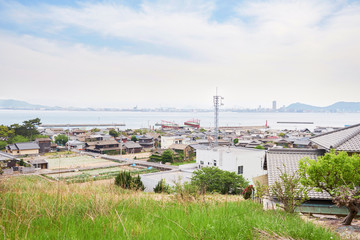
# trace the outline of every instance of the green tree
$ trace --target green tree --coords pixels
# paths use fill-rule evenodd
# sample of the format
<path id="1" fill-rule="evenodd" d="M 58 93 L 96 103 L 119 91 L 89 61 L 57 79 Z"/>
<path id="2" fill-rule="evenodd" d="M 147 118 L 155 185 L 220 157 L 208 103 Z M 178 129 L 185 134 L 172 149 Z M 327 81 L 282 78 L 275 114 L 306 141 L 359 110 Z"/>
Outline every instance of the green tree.
<path id="1" fill-rule="evenodd" d="M 29 140 L 28 138 L 21 135 L 15 135 L 15 136 L 9 139 L 8 142 L 11 143 L 17 143 L 24 142 L 28 142 Z"/>
<path id="2" fill-rule="evenodd" d="M 68 141 L 69 139 L 66 135 L 62 134 L 55 136 L 55 143 L 62 146 L 66 146 L 65 145 Z"/>
<path id="3" fill-rule="evenodd" d="M 8 144 L 6 141 L 1 141 L 0 139 L 0 150 L 4 149 Z"/>
<path id="4" fill-rule="evenodd" d="M 360 155 L 356 154 L 349 156 L 345 151 L 336 153 L 333 149 L 330 153 L 326 153 L 323 157 L 319 157 L 315 160 L 308 158 L 301 160 L 299 164 L 299 173 L 301 177 L 301 183 L 305 186 L 313 187 L 317 191 L 325 191 L 333 198 L 333 202 L 339 206 L 345 206 L 349 211 L 348 215 L 344 218 L 342 225 L 351 225 L 352 220 L 357 214 L 359 210 L 360 198 L 360 191 L 359 187 L 360 179 Z"/>
<path id="5" fill-rule="evenodd" d="M 237 139 L 236 137 L 233 142 L 234 142 L 234 145 L 236 145 L 239 141 L 238 137 Z"/>
<path id="6" fill-rule="evenodd" d="M 216 167 L 205 167 L 200 169 L 193 172 L 193 176 L 191 179 L 191 184 L 198 186 L 200 189 L 201 193 L 212 192 L 218 192 L 224 194 L 240 194 L 245 187 L 249 185 L 248 181 L 244 179 L 242 175 L 239 175 L 234 172 L 224 171 Z"/>
<path id="7" fill-rule="evenodd" d="M 109 132 L 109 136 L 110 135 L 114 137 L 118 137 L 120 135 L 119 132 L 118 133 L 115 129 L 111 129 Z"/>
<path id="8" fill-rule="evenodd" d="M 1 125 L 0 126 L 0 140 L 6 141 L 14 135 L 14 131 L 13 129 L 9 129 L 7 126 Z"/>
<path id="9" fill-rule="evenodd" d="M 115 178 L 115 185 L 119 186 L 125 189 L 128 189 L 139 190 L 143 191 L 145 188 L 143 184 L 139 175 L 136 176 L 138 177 L 132 177 L 129 171 L 121 171 Z"/>
<path id="10" fill-rule="evenodd" d="M 175 157 L 173 151 L 172 151 L 168 149 L 169 150 L 165 150 L 162 154 L 161 156 L 162 160 L 162 163 L 171 162 L 171 163 L 174 162 Z"/>
<path id="11" fill-rule="evenodd" d="M 136 142 L 138 141 L 137 137 L 134 135 L 131 136 L 131 141 Z"/>
<path id="12" fill-rule="evenodd" d="M 39 118 L 35 118 L 30 120 L 24 121 L 22 125 L 16 124 L 11 125 L 10 127 L 14 132 L 15 135 L 21 135 L 30 139 L 31 140 L 33 140 L 33 136 L 38 135 L 39 133 L 38 129 L 37 131 L 37 126 L 41 125 L 41 121 Z"/>

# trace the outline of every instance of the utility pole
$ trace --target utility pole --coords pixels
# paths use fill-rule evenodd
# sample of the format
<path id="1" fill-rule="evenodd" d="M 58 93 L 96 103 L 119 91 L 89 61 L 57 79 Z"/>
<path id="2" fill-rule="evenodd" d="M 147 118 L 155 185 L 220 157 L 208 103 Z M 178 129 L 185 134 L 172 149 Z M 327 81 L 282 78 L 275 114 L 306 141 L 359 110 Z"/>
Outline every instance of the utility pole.
<path id="1" fill-rule="evenodd" d="M 214 105 L 214 109 L 215 117 L 214 115 L 215 129 L 215 142 L 214 147 L 217 147 L 218 145 L 218 123 L 219 107 L 223 105 L 222 101 L 224 98 L 220 96 L 218 96 L 217 89 L 216 87 L 216 94 L 213 98 Z"/>

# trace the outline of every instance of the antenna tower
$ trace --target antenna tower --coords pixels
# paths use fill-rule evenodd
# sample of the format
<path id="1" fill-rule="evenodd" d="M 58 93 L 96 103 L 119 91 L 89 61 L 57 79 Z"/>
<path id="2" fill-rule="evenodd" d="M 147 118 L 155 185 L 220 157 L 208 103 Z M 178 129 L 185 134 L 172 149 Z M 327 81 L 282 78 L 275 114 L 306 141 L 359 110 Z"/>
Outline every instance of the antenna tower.
<path id="1" fill-rule="evenodd" d="M 217 89 L 216 87 L 216 94 L 213 98 L 215 114 L 214 118 L 215 122 L 215 145 L 213 146 L 217 147 L 218 145 L 218 123 L 219 107 L 223 105 L 222 101 L 224 98 L 220 96 L 218 96 Z"/>

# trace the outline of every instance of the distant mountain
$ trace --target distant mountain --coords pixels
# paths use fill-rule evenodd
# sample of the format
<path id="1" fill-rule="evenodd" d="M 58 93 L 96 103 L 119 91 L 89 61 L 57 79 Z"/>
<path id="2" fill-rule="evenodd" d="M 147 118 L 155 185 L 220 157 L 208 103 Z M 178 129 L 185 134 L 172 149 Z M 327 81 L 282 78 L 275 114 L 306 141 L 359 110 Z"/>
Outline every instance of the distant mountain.
<path id="1" fill-rule="evenodd" d="M 360 102 L 338 102 L 329 106 L 323 107 L 314 106 L 301 103 L 294 103 L 288 106 L 283 109 L 281 109 L 282 111 L 291 112 L 360 112 Z"/>
<path id="2" fill-rule="evenodd" d="M 10 99 L 1 100 L 0 98 L 0 109 L 15 109 L 34 110 L 40 109 L 53 110 L 59 110 L 63 108 L 57 107 L 52 107 L 41 105 L 36 105 L 28 103 L 28 102 Z"/>

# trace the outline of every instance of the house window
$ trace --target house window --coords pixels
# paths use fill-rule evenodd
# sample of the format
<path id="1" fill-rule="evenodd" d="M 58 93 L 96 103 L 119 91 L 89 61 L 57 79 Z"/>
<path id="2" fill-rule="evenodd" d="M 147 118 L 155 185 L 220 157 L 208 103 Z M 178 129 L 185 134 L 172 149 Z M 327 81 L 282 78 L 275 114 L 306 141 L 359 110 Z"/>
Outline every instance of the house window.
<path id="1" fill-rule="evenodd" d="M 238 174 L 243 174 L 243 166 L 238 166 Z"/>
<path id="2" fill-rule="evenodd" d="M 213 163 L 215 167 L 217 164 L 216 160 L 212 161 L 215 163 Z"/>

